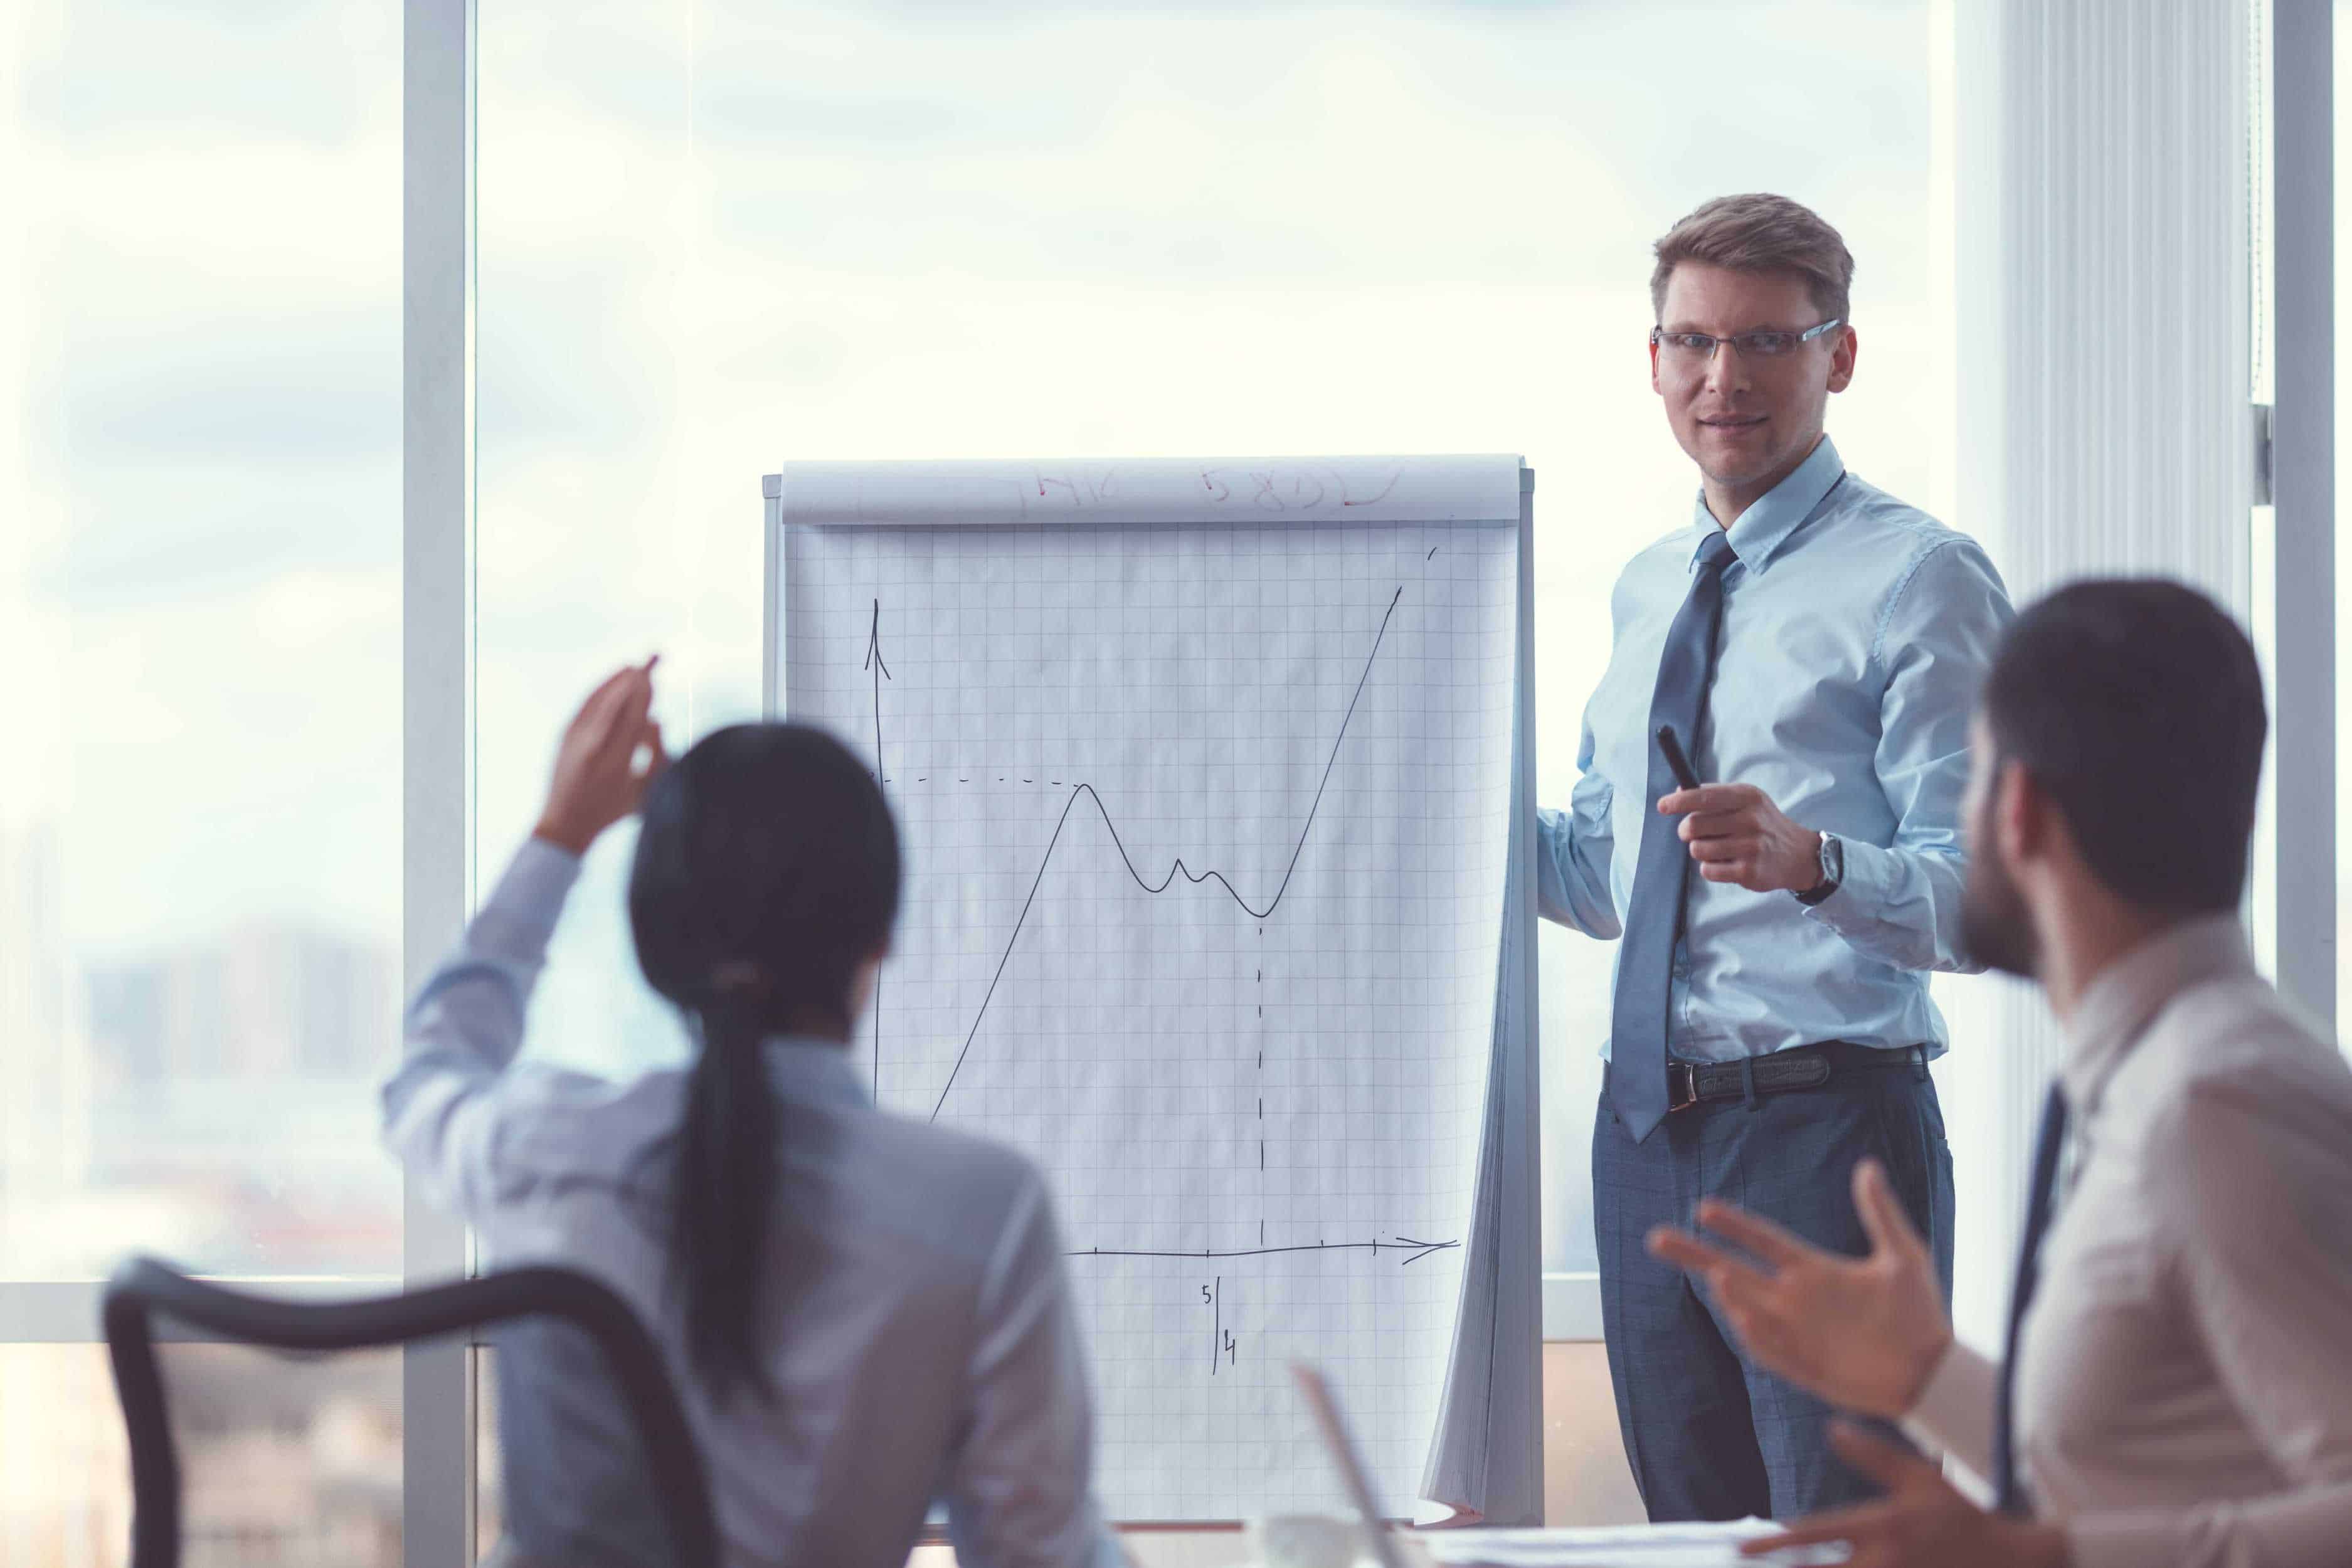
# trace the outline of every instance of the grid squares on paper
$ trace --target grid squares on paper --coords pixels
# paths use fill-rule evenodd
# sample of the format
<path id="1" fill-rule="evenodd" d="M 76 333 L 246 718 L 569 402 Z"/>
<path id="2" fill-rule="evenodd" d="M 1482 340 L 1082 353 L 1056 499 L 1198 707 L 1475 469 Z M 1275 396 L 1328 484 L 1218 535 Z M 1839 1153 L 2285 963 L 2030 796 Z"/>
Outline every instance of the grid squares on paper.
<path id="1" fill-rule="evenodd" d="M 786 529 L 782 689 L 791 717 L 831 728 L 878 771 L 900 825 L 908 872 L 900 925 L 857 1055 L 886 1107 L 1014 1142 L 1041 1163 L 1055 1196 L 1096 1374 L 1102 1495 L 1120 1519 L 1219 1519 L 1342 1500 L 1286 1376 L 1291 1359 L 1318 1361 L 1333 1375 L 1388 1497 L 1412 1497 L 1437 1414 L 1460 1283 L 1461 1249 L 1411 1247 L 1466 1237 L 1494 1007 L 1506 853 L 1517 636 L 1517 531 L 1508 526 L 1313 524 L 1137 528 L 980 525 Z"/>

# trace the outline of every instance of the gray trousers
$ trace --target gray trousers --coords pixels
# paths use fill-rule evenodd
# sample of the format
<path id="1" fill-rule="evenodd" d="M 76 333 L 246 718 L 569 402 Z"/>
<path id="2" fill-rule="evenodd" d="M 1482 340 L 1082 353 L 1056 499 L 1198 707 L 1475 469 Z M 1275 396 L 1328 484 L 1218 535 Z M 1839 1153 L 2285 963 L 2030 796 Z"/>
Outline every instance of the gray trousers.
<path id="1" fill-rule="evenodd" d="M 1819 1246 L 1858 1256 L 1870 1250 L 1850 1195 L 1853 1165 L 1865 1155 L 1877 1156 L 1936 1260 L 1948 1310 L 1953 1253 L 1954 1194 L 1950 1153 L 1933 1082 L 1908 1065 L 1837 1070 L 1822 1089 L 1694 1106 L 1673 1113 L 1640 1145 L 1619 1126 L 1603 1090 L 1593 1138 L 1594 1215 L 1607 1355 L 1626 1453 L 1651 1520 L 1657 1522 L 1762 1517 L 1787 1520 L 1872 1497 L 1876 1489 L 1836 1458 L 1826 1441 L 1831 1411 L 1822 1402 L 1747 1363 L 1701 1287 L 1644 1250 L 1644 1235 L 1660 1223 L 1690 1227 L 1699 1199 L 1714 1195 L 1769 1218 Z"/>

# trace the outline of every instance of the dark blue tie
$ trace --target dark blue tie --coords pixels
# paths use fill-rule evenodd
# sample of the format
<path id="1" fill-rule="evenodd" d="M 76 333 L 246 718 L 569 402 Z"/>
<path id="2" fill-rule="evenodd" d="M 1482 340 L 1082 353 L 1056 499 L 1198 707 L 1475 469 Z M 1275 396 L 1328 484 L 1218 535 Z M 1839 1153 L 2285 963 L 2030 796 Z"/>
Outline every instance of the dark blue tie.
<path id="1" fill-rule="evenodd" d="M 1997 1507 L 2005 1513 L 2024 1513 L 2025 1500 L 2014 1458 L 2014 1387 L 2021 1322 L 2038 1285 L 2039 1253 L 2053 1208 L 2054 1188 L 2068 1121 L 2068 1109 L 2062 1089 L 2053 1083 L 2045 1101 L 2037 1140 L 2024 1231 L 2014 1279 L 1998 1388 L 1992 1459 Z"/>
<path id="2" fill-rule="evenodd" d="M 1635 1142 L 1644 1140 L 1667 1113 L 1666 1058 L 1673 960 L 1687 895 L 1688 849 L 1677 834 L 1681 819 L 1656 813 L 1655 801 L 1680 787 L 1653 737 L 1661 726 L 1672 726 L 1686 751 L 1693 751 L 1711 678 L 1723 602 L 1722 574 L 1734 552 L 1719 527 L 1702 540 L 1686 597 L 1666 637 L 1643 740 L 1647 766 L 1643 824 L 1615 978 L 1607 1087 L 1612 1109 Z"/>

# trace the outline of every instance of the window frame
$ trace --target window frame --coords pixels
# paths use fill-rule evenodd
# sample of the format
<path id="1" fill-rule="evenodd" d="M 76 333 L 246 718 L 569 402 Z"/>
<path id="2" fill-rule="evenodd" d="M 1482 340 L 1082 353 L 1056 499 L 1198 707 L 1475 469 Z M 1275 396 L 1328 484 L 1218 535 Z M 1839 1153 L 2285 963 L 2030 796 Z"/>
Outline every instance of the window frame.
<path id="1" fill-rule="evenodd" d="M 2293 331 L 2273 331 L 2268 345 L 2276 380 L 2267 453 L 2273 518 L 2271 594 L 2273 645 L 2272 658 L 2273 822 L 2294 826 L 2270 835 L 2276 979 L 2282 992 L 2331 1033 L 2337 1026 L 2336 571 L 2334 78 L 2334 0 L 2252 0 L 2271 9 L 2270 79 L 2273 126 L 2270 156 L 2272 191 L 2297 193 L 2294 201 L 2273 201 L 2273 321 L 2294 323 Z M 2308 874 L 2314 863 L 2326 867 L 2324 877 Z"/>
<path id="2" fill-rule="evenodd" d="M 403 452 L 403 966 L 404 988 L 411 995 L 460 934 L 473 905 L 475 539 L 476 5 L 473 0 L 406 0 L 404 7 Z M 409 1568 L 457 1568 L 474 1562 L 478 1468 L 474 1346 L 450 1343 L 403 1347 L 403 1557 Z M 409 1282 L 471 1273 L 469 1237 L 457 1217 L 426 1204 L 412 1177 L 403 1174 L 403 1275 Z"/>

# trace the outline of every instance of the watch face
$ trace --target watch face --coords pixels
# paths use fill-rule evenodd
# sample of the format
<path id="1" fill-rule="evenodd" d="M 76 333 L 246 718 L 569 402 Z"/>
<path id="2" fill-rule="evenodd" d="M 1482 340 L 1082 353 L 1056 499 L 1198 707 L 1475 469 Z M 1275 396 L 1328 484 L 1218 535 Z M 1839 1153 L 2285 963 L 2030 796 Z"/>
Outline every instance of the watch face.
<path id="1" fill-rule="evenodd" d="M 1841 881 L 1843 875 L 1843 843 L 1837 838 L 1824 834 L 1821 852 L 1821 864 L 1824 879 L 1832 883 Z"/>

